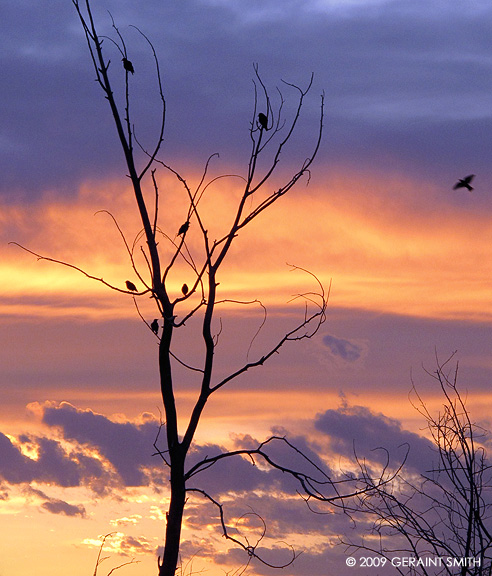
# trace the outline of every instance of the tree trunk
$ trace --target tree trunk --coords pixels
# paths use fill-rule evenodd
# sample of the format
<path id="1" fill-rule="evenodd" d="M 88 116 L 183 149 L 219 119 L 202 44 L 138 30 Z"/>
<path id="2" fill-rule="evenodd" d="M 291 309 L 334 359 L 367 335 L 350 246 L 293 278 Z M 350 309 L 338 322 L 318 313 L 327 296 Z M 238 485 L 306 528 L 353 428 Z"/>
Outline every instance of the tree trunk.
<path id="1" fill-rule="evenodd" d="M 159 569 L 159 576 L 175 576 L 178 562 L 182 522 L 185 500 L 184 461 L 184 457 L 181 453 L 181 447 L 179 446 L 170 450 L 170 455 L 172 464 L 171 469 L 171 498 L 169 510 L 167 516 L 167 521 L 163 559 Z"/>
<path id="2" fill-rule="evenodd" d="M 172 380 L 172 375 L 170 357 L 170 347 L 172 339 L 174 320 L 172 308 L 163 306 L 165 310 L 164 319 L 164 324 L 159 351 L 159 363 L 162 397 L 165 409 L 166 421 L 167 442 L 169 453 L 171 498 L 167 518 L 163 559 L 159 569 L 159 576 L 175 576 L 179 555 L 182 521 L 186 497 L 184 470 L 187 450 L 179 440 L 177 416 Z"/>

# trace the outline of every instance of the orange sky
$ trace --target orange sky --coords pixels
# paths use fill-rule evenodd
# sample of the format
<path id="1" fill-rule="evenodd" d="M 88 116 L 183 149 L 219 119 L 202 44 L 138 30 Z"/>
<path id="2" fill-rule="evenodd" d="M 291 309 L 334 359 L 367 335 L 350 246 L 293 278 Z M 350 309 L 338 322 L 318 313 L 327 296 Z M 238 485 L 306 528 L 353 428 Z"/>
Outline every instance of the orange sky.
<path id="1" fill-rule="evenodd" d="M 270 308 L 269 325 L 264 336 L 266 343 L 278 324 L 282 330 L 303 313 L 298 303 L 285 307 L 292 295 L 315 288 L 309 276 L 290 270 L 286 263 L 302 266 L 317 274 L 326 287 L 332 282 L 326 331 L 338 333 L 344 323 L 330 316 L 330 308 L 360 310 L 369 315 L 399 314 L 433 320 L 454 319 L 471 321 L 492 315 L 489 293 L 490 277 L 491 225 L 477 212 L 447 205 L 442 197 L 439 214 L 423 210 L 414 197 L 418 183 L 388 178 L 382 185 L 376 178 L 317 176 L 307 188 L 300 186 L 241 235 L 220 278 L 223 297 L 238 299 L 260 298 Z M 139 228 L 130 193 L 116 182 L 85 184 L 77 198 L 63 202 L 49 197 L 29 206 L 11 204 L 2 206 L 3 225 L 0 270 L 4 282 L 0 310 L 5 319 L 45 336 L 47 345 L 24 338 L 26 359 L 44 375 L 49 362 L 69 378 L 65 384 L 49 384 L 49 373 L 29 397 L 40 401 L 67 399 L 79 405 L 119 418 L 134 417 L 143 409 L 158 414 L 155 361 L 152 336 L 143 331 L 130 297 L 114 293 L 69 268 L 40 261 L 6 242 L 15 241 L 45 255 L 72 263 L 122 288 L 126 279 L 136 280 L 116 230 L 106 215 L 93 213 L 106 208 L 114 214 L 131 243 Z M 397 366 L 402 386 L 394 393 L 386 392 L 382 403 L 377 370 L 365 359 L 353 367 L 343 362 L 318 361 L 324 350 L 317 342 L 308 342 L 288 349 L 268 366 L 212 398 L 198 433 L 198 441 L 226 440 L 231 432 L 266 436 L 272 424 L 281 423 L 294 432 L 301 431 L 322 408 L 341 406 L 343 389 L 349 402 L 404 419 L 414 431 L 421 426 L 406 398 L 410 385 L 406 366 Z M 118 561 L 117 550 L 129 545 L 125 539 L 133 535 L 153 549 L 161 542 L 162 520 L 156 518 L 166 498 L 137 489 L 133 498 L 127 491 L 123 502 L 97 499 L 79 489 L 62 490 L 34 484 L 35 490 L 84 505 L 88 519 L 80 521 L 38 511 L 43 500 L 34 494 L 12 496 L 4 512 L 14 533 L 25 533 L 23 527 L 28 519 L 31 527 L 29 554 L 16 559 L 20 576 L 28 569 L 33 552 L 46 570 L 38 575 L 52 574 L 54 554 L 61 564 L 77 561 L 75 576 L 89 574 L 97 552 L 97 535 L 115 530 L 117 534 L 107 548 L 113 564 Z M 95 371 L 106 362 L 116 377 L 122 356 L 146 366 L 131 390 L 113 388 L 111 372 L 97 375 L 103 387 L 97 390 L 91 382 L 74 386 L 74 379 L 85 363 L 93 363 Z M 230 218 L 236 191 L 223 180 L 209 192 L 211 203 L 202 205 L 212 231 Z M 242 337 L 246 346 L 261 318 L 258 308 L 239 334 L 225 313 L 224 371 L 244 359 L 234 351 Z M 172 237 L 185 216 L 179 215 L 179 189 L 171 185 L 162 188 L 161 227 Z M 190 412 L 194 396 L 192 383 L 177 394 L 182 415 Z M 138 575 L 152 570 L 153 557 L 134 550 L 141 564 L 124 569 Z M 185 267 L 180 266 L 173 281 L 176 295 L 183 281 L 193 281 Z M 200 242 L 192 222 L 188 246 L 199 254 Z M 202 531 L 193 525 L 184 533 L 198 547 Z M 25 415 L 20 413 L 11 422 L 11 432 L 25 429 Z M 206 528 L 202 546 L 224 544 Z M 141 311 L 151 319 L 156 314 L 144 297 Z M 12 574 L 13 558 L 6 557 L 2 569 Z M 347 329 L 339 335 L 358 336 L 363 346 L 367 338 Z M 355 384 L 362 374 L 367 384 L 365 389 Z M 299 543 L 301 536 L 292 531 L 290 541 Z M 84 339 L 92 333 L 95 340 L 92 344 Z M 35 418 L 30 424 L 33 431 L 39 426 Z M 305 396 L 304 385 L 315 393 Z M 378 186 L 378 198 L 370 193 Z M 10 547 L 18 546 L 13 535 Z M 52 335 L 65 335 L 58 341 Z M 122 335 L 118 323 L 125 327 Z"/>
<path id="2" fill-rule="evenodd" d="M 375 174 L 348 174 L 342 169 L 325 178 L 322 168 L 307 188 L 302 184 L 241 233 L 220 275 L 220 297 L 241 300 L 259 298 L 269 309 L 267 336 L 274 334 L 275 321 L 287 329 L 303 311 L 297 300 L 287 305 L 292 296 L 316 288 L 310 276 L 292 269 L 286 262 L 308 269 L 317 275 L 327 289 L 331 282 L 328 320 L 322 330 L 366 342 L 357 323 L 334 319 L 333 310 L 346 309 L 353 315 L 390 315 L 434 321 L 485 322 L 491 315 L 492 224 L 474 205 L 475 197 L 466 193 L 462 203 L 451 203 L 452 196 L 430 188 L 423 197 L 418 192 L 421 183 L 395 176 L 379 177 Z M 80 334 L 90 334 L 92 323 L 104 350 L 117 343 L 107 366 L 118 366 L 122 352 L 127 359 L 135 352 L 149 367 L 134 376 L 143 406 L 150 401 L 152 411 L 160 400 L 151 383 L 156 376 L 151 336 L 139 320 L 130 297 L 110 290 L 70 268 L 37 259 L 8 242 L 13 240 L 39 253 L 74 264 L 122 289 L 127 278 L 140 285 L 130 267 L 123 243 L 110 218 L 98 210 L 111 210 L 130 243 L 139 229 L 131 192 L 119 182 L 87 183 L 76 198 L 63 201 L 47 196 L 33 205 L 4 204 L 1 211 L 3 222 L 0 268 L 5 287 L 0 296 L 0 312 L 11 323 L 33 322 L 28 332 L 34 336 L 52 324 L 65 341 L 55 344 L 47 337 L 46 344 L 58 352 L 44 351 L 68 372 L 75 369 L 70 356 Z M 212 238 L 218 237 L 231 217 L 239 191 L 236 179 L 221 179 L 200 204 Z M 92 392 L 85 394 L 83 389 L 65 382 L 65 398 L 104 410 L 116 401 L 120 410 L 136 416 L 135 391 L 118 392 L 112 385 L 90 401 Z M 161 186 L 160 227 L 173 238 L 185 215 L 182 209 L 183 190 L 167 176 Z M 327 369 L 366 405 L 379 403 L 377 368 L 369 379 L 374 381 L 364 393 L 358 389 L 348 366 L 335 364 Z M 242 337 L 245 350 L 262 320 L 261 308 L 250 309 L 253 315 L 244 334 L 232 333 L 235 342 Z M 103 364 L 105 359 L 86 341 L 78 372 L 92 359 L 96 367 Z M 173 276 L 171 286 L 177 296 L 182 282 L 192 283 L 193 277 L 182 264 Z M 201 248 L 197 227 L 192 221 L 187 246 L 199 259 Z M 305 354 L 317 349 L 315 342 L 302 345 L 294 371 L 304 372 Z M 142 313 L 149 322 L 157 315 L 146 295 L 138 301 Z M 484 354 L 469 354 L 467 362 L 475 369 L 488 369 Z M 309 385 L 316 387 L 326 367 L 310 368 Z M 226 346 L 227 370 L 244 359 Z M 49 386 L 40 398 L 30 395 L 29 400 L 51 399 L 60 384 Z M 440 345 L 439 337 L 429 336 L 426 349 L 432 358 L 434 347 Z M 317 404 L 306 403 L 303 418 L 314 414 Z M 271 417 L 266 409 L 265 418 L 256 418 L 262 432 Z M 403 374 L 402 382 L 406 382 L 408 365 L 394 367 Z M 200 178 L 199 170 L 191 171 L 190 183 Z M 181 399 L 188 406 L 189 384 Z M 337 397 L 338 388 L 328 390 L 328 398 Z M 38 369 L 43 372 L 43 356 L 39 354 Z M 226 433 L 227 418 L 217 426 Z M 292 399 L 285 404 L 286 411 L 297 403 Z M 250 313 L 240 306 L 235 312 L 242 315 Z M 126 322 L 123 336 L 117 322 Z M 406 420 L 411 419 L 411 410 L 404 410 Z M 270 404 L 266 386 L 265 407 Z M 412 358 L 418 366 L 423 356 Z M 100 328 L 102 321 L 108 322 L 108 328 Z M 250 417 L 247 410 L 240 418 Z M 362 369 L 368 369 L 362 358 Z"/>
<path id="3" fill-rule="evenodd" d="M 273 429 L 331 466 L 334 460 L 350 468 L 355 444 L 377 461 L 372 448 L 383 445 L 394 455 L 406 441 L 416 447 L 410 473 L 429 469 L 424 424 L 408 398 L 414 383 L 431 411 L 439 410 L 443 398 L 432 378 L 437 359 L 459 361 L 459 381 L 473 420 L 491 430 L 492 242 L 490 144 L 490 8 L 483 2 L 465 7 L 415 0 L 228 1 L 130 2 L 110 0 L 97 6 L 97 22 L 105 36 L 109 70 L 123 117 L 128 112 L 139 143 L 150 148 L 158 136 L 161 105 L 147 33 L 159 59 L 167 108 L 162 158 L 181 171 L 192 189 L 201 180 L 204 159 L 214 151 L 209 177 L 246 171 L 256 113 L 290 118 L 298 91 L 283 80 L 306 87 L 312 69 L 316 73 L 293 138 L 282 151 L 276 175 L 247 207 L 251 209 L 299 169 L 317 139 L 320 93 L 325 95 L 324 136 L 310 176 L 240 233 L 219 275 L 219 299 L 260 300 L 269 310 L 264 327 L 262 306 L 218 305 L 214 328 L 220 335 L 214 377 L 218 380 L 270 348 L 303 317 L 303 301 L 294 297 L 318 289 L 312 277 L 291 265 L 310 270 L 330 292 L 326 321 L 315 338 L 287 345 L 259 369 L 250 371 L 211 397 L 203 415 L 190 458 L 264 439 Z M 123 290 L 127 279 L 142 287 L 107 209 L 115 216 L 130 246 L 141 228 L 107 102 L 96 83 L 84 36 L 70 2 L 38 3 L 6 0 L 0 38 L 3 60 L 0 117 L 0 389 L 0 576 L 45 576 L 91 576 L 101 535 L 112 532 L 98 576 L 135 557 L 139 563 L 116 574 L 146 576 L 156 573 L 156 548 L 162 544 L 167 503 L 166 468 L 151 455 L 160 416 L 156 337 L 140 319 L 130 295 L 116 292 L 68 267 L 37 259 L 11 242 L 72 265 Z M 227 504 L 228 524 L 253 542 L 259 529 L 248 512 L 259 509 L 269 524 L 266 543 L 274 548 L 286 540 L 305 552 L 282 576 L 360 576 L 362 572 L 346 568 L 344 551 L 332 544 L 351 527 L 342 514 L 312 515 L 290 484 L 241 459 L 199 478 Z M 239 576 L 244 557 L 229 551 L 209 503 L 190 497 L 184 525 L 183 555 L 194 560 L 182 573 Z M 172 240 L 187 216 L 186 194 L 177 180 L 158 166 L 160 246 L 163 263 L 173 252 Z M 226 233 L 241 192 L 241 177 L 217 179 L 200 202 L 200 211 L 212 240 Z M 197 317 L 175 332 L 173 352 L 193 367 L 201 362 L 203 350 Z M 173 364 L 180 426 L 184 430 L 199 388 L 199 376 Z M 189 267 L 178 261 L 166 285 L 174 298 L 195 279 Z M 185 243 L 198 263 L 204 256 L 198 225 L 193 219 Z M 158 315 L 149 296 L 138 298 L 139 312 L 148 324 Z M 474 192 L 452 189 L 457 179 L 475 171 Z M 136 68 L 131 78 L 120 64 L 121 38 Z M 179 319 L 197 300 L 190 299 L 176 308 Z M 139 270 L 146 276 L 139 240 L 135 248 Z M 109 8 L 122 35 L 115 34 L 105 8 Z M 130 106 L 125 108 L 125 79 L 129 82 Z M 152 186 L 146 181 L 149 206 L 154 204 Z M 283 137 L 270 127 L 264 139 Z M 148 161 L 134 140 L 138 161 Z M 258 62 L 262 80 L 255 76 L 251 62 Z M 261 168 L 273 149 L 267 146 Z"/>
<path id="4" fill-rule="evenodd" d="M 224 295 L 239 299 L 261 296 L 265 303 L 281 305 L 302 286 L 309 286 L 309 279 L 291 271 L 286 262 L 309 269 L 327 286 L 332 278 L 331 304 L 337 306 L 437 318 L 484 319 L 492 313 L 490 297 L 492 225 L 486 216 L 473 209 L 474 198 L 470 195 L 468 206 L 452 205 L 435 191 L 427 191 L 435 202 L 419 201 L 416 197 L 419 183 L 388 178 L 381 184 L 378 178 L 318 178 L 307 188 L 300 186 L 242 233 L 221 275 Z M 76 264 L 91 274 L 123 288 L 126 278 L 136 281 L 123 245 L 109 217 L 95 212 L 106 209 L 112 211 L 131 242 L 139 229 L 131 196 L 116 183 L 85 185 L 76 199 L 63 202 L 47 198 L 32 205 L 3 205 L 2 210 L 3 225 L 0 272 L 6 280 L 0 304 L 5 315 L 92 316 L 95 301 L 98 317 L 132 317 L 134 312 L 124 297 L 115 297 L 102 286 L 67 268 L 37 260 L 6 242 L 16 241 L 41 254 Z M 212 237 L 224 230 L 213 223 L 230 221 L 236 194 L 233 183 L 222 181 L 209 192 L 211 204 L 202 203 Z M 172 237 L 184 216 L 177 216 L 180 190 L 167 186 L 161 194 L 162 228 Z M 199 238 L 192 225 L 188 243 L 195 254 L 200 254 Z M 183 280 L 191 281 L 190 275 L 181 267 L 182 274 L 173 280 L 177 292 Z M 51 298 L 61 300 L 55 308 L 48 305 Z M 377 186 L 379 195 L 371 194 Z"/>
<path id="5" fill-rule="evenodd" d="M 314 271 L 326 287 L 332 282 L 327 322 L 321 332 L 349 339 L 364 351 L 354 364 L 329 354 L 319 338 L 287 349 L 259 372 L 251 374 L 210 400 L 198 433 L 197 441 L 228 440 L 231 432 L 266 437 L 272 424 L 285 426 L 294 434 L 308 431 L 316 414 L 347 402 L 402 421 L 417 433 L 423 425 L 408 401 L 411 365 L 420 368 L 422 350 L 428 361 L 442 340 L 455 344 L 453 322 L 478 325 L 492 315 L 490 297 L 492 224 L 473 206 L 474 196 L 467 196 L 468 206 L 453 204 L 431 188 L 421 204 L 415 196 L 419 183 L 401 179 L 348 175 L 314 178 L 308 188 L 300 186 L 241 235 L 221 275 L 221 297 L 249 300 L 258 296 L 269 309 L 269 324 L 253 347 L 253 355 L 301 316 L 302 306 L 286 303 L 293 295 L 316 288 L 310 277 L 287 266 L 286 262 Z M 66 401 L 122 421 L 146 411 L 159 415 L 154 340 L 139 320 L 130 297 L 114 293 L 70 268 L 40 261 L 7 242 L 14 241 L 47 256 L 73 263 L 123 289 L 126 278 L 136 281 L 120 238 L 107 215 L 93 213 L 107 208 L 114 214 L 130 242 L 139 230 L 130 193 L 116 182 L 90 183 L 82 187 L 77 198 L 63 201 L 47 197 L 29 206 L 4 203 L 0 272 L 5 283 L 0 302 L 12 364 L 5 372 L 18 378 L 23 392 L 4 405 L 3 420 L 13 436 L 25 430 L 28 418 L 30 431 L 47 432 L 37 419 L 20 410 L 20 402 Z M 15 490 L 3 512 L 13 530 L 7 538 L 14 549 L 27 521 L 29 539 L 35 541 L 25 556 L 6 556 L 1 567 L 10 575 L 15 562 L 20 576 L 28 573 L 32 552 L 45 568 L 38 576 L 53 575 L 53 557 L 78 564 L 73 576 L 85 576 L 94 564 L 99 534 L 117 531 L 106 551 L 114 565 L 135 555 L 143 563 L 124 569 L 139 576 L 153 569 L 151 550 L 161 542 L 165 495 L 138 489 L 122 492 L 123 500 L 98 498 L 79 488 L 63 489 L 33 483 L 32 487 L 43 495 Z M 244 353 L 261 320 L 260 308 L 248 319 L 245 309 L 223 310 L 224 338 L 217 370 L 230 370 L 244 361 Z M 202 207 L 213 235 L 229 219 L 237 191 L 222 180 Z M 184 218 L 179 209 L 180 190 L 172 185 L 162 188 L 161 226 L 172 238 Z M 225 545 L 211 528 L 195 525 L 191 519 L 184 532 L 191 550 Z M 47 496 L 84 506 L 86 517 L 82 520 L 47 513 L 41 506 Z M 193 404 L 194 384 L 188 379 L 177 395 L 183 426 Z M 486 351 L 465 356 L 465 375 L 489 368 Z M 409 323 L 389 344 L 381 327 L 385 317 Z M 478 393 L 470 399 L 470 407 L 479 418 L 489 413 L 490 395 Z M 171 284 L 177 295 L 183 281 L 192 282 L 187 267 L 179 266 Z M 201 253 L 197 229 L 192 223 L 187 244 L 195 254 Z M 156 315 L 146 296 L 140 310 L 150 320 Z M 405 348 L 404 338 L 413 336 L 423 348 Z M 430 391 L 427 397 L 430 407 L 439 407 L 438 397 Z M 331 539 L 330 530 L 311 533 L 313 538 Z M 417 324 L 436 325 L 426 338 Z M 291 530 L 290 542 L 302 542 L 302 534 Z M 180 343 L 191 357 L 197 352 L 191 345 Z M 233 318 L 235 312 L 245 321 L 240 327 Z M 131 537 L 137 538 L 139 547 L 132 550 Z M 373 342 L 375 329 L 382 344 Z M 117 556 L 124 549 L 131 556 Z"/>

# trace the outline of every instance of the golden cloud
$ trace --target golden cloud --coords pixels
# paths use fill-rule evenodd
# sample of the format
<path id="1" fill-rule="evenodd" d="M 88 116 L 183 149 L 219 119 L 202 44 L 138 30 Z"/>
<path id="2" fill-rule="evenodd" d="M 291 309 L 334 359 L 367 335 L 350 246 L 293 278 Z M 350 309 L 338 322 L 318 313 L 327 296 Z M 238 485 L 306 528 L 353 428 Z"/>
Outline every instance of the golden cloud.
<path id="1" fill-rule="evenodd" d="M 267 304 L 282 305 L 294 294 L 315 288 L 311 278 L 293 274 L 286 262 L 311 270 L 326 286 L 333 280 L 331 305 L 423 316 L 473 318 L 492 315 L 490 300 L 492 225 L 478 210 L 464 212 L 438 196 L 438 190 L 428 190 L 420 201 L 417 192 L 421 183 L 374 176 L 360 178 L 329 176 L 323 182 L 295 190 L 241 232 L 219 277 L 221 298 L 252 299 L 259 297 Z M 111 181 L 102 183 L 86 183 L 76 197 L 62 200 L 52 195 L 29 205 L 2 205 L 0 222 L 2 240 L 0 272 L 4 281 L 0 309 L 3 314 L 48 316 L 69 314 L 92 317 L 122 317 L 135 315 L 130 296 L 113 292 L 100 282 L 88 279 L 76 269 L 41 260 L 6 242 L 14 241 L 42 255 L 71 264 L 123 290 L 127 279 L 144 288 L 132 269 L 130 259 L 119 232 L 107 210 L 114 216 L 130 247 L 134 246 L 135 260 L 143 278 L 147 277 L 146 264 L 141 251 L 144 247 L 136 206 L 128 184 Z M 220 238 L 232 221 L 240 193 L 241 179 L 223 177 L 207 190 L 199 207 L 211 240 Z M 160 184 L 159 228 L 162 232 L 159 243 L 164 263 L 172 256 L 178 227 L 186 220 L 186 197 L 182 186 L 168 176 Z M 170 290 L 178 295 L 182 283 L 193 284 L 194 272 L 181 259 L 170 277 Z M 192 219 L 186 244 L 196 261 L 201 262 L 204 252 L 198 224 Z M 148 200 L 153 208 L 154 200 L 150 190 Z"/>

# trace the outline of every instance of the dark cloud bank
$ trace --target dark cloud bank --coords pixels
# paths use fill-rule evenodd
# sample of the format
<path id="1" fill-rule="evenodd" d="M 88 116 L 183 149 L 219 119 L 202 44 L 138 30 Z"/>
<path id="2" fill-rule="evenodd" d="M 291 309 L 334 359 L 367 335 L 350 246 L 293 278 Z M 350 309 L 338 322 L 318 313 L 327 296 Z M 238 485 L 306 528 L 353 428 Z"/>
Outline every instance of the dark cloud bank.
<path id="1" fill-rule="evenodd" d="M 249 147 L 248 130 L 253 101 L 252 62 L 258 62 L 263 76 L 273 91 L 281 78 L 304 85 L 312 71 L 316 74 L 313 97 L 307 102 L 300 137 L 307 142 L 316 130 L 320 90 L 326 90 L 328 136 L 320 156 L 320 162 L 382 169 L 390 168 L 434 178 L 471 163 L 484 177 L 489 174 L 491 67 L 488 56 L 492 9 L 488 3 L 459 3 L 394 0 L 358 3 L 288 2 L 210 2 L 195 0 L 150 1 L 137 6 L 134 2 L 109 0 L 95 10 L 102 34 L 111 34 L 108 8 L 125 34 L 137 74 L 131 78 L 140 137 L 145 142 L 153 142 L 156 134 L 154 107 L 158 102 L 151 55 L 143 38 L 127 25 L 136 24 L 152 39 L 160 57 L 168 110 L 167 136 L 164 152 L 168 159 L 192 158 L 201 163 L 212 152 L 222 152 L 224 161 L 241 166 Z M 95 84 L 83 35 L 71 2 L 55 1 L 48 9 L 31 0 L 22 4 L 9 0 L 2 6 L 3 33 L 0 37 L 2 73 L 0 124 L 0 191 L 6 199 L 51 190 L 74 192 L 80 180 L 120 174 L 124 169 L 106 103 Z M 116 88 L 122 81 L 121 61 L 108 44 Z"/>
<path id="2" fill-rule="evenodd" d="M 80 410 L 67 403 L 57 405 L 45 404 L 42 418 L 51 436 L 21 435 L 14 439 L 0 433 L 0 476 L 4 489 L 4 498 L 8 498 L 8 486 L 28 486 L 32 483 L 63 488 L 82 486 L 90 488 L 98 499 L 117 491 L 124 495 L 125 488 L 150 487 L 160 492 L 166 490 L 167 472 L 154 447 L 159 429 L 159 423 L 148 415 L 142 422 L 115 422 L 90 410 Z M 328 444 L 336 459 L 341 456 L 352 459 L 354 444 L 358 455 L 379 464 L 382 459 L 375 449 L 382 446 L 399 459 L 402 445 L 410 445 L 411 449 L 408 464 L 412 469 L 421 471 L 428 469 L 431 452 L 429 442 L 402 429 L 397 421 L 372 413 L 365 408 L 344 406 L 338 410 L 329 410 L 317 417 L 317 446 L 302 436 L 288 438 L 310 460 L 312 464 L 279 441 L 268 446 L 267 451 L 272 458 L 286 466 L 316 475 L 316 469 L 323 470 L 334 479 L 337 474 L 336 466 L 331 467 L 324 461 L 320 447 Z M 278 523 L 301 522 L 308 510 L 289 519 L 289 504 L 257 494 L 265 493 L 295 495 L 299 486 L 286 475 L 268 471 L 262 466 L 253 466 L 250 460 L 235 457 L 226 459 L 193 479 L 192 485 L 204 489 L 216 499 L 233 492 L 247 500 L 257 500 L 263 509 L 270 508 Z M 30 493 L 45 501 L 41 506 L 46 512 L 84 517 L 86 512 L 82 506 L 49 497 L 44 491 L 30 487 Z M 224 450 L 220 445 L 207 444 L 194 447 L 189 460 L 190 467 L 201 459 L 219 454 Z M 234 440 L 234 449 L 257 447 L 258 441 L 250 436 L 237 436 Z M 273 430 L 278 437 L 286 434 L 285 429 L 280 428 Z M 24 454 L 37 452 L 37 459 Z"/>
<path id="3" fill-rule="evenodd" d="M 17 485 L 28 498 L 35 499 L 42 512 L 83 519 L 87 517 L 86 508 L 78 502 L 69 502 L 49 494 L 54 488 L 86 487 L 92 490 L 96 499 L 118 496 L 124 500 L 126 489 L 143 488 L 164 495 L 167 490 L 167 472 L 153 445 L 159 429 L 159 422 L 149 415 L 144 415 L 139 422 L 114 421 L 90 410 L 81 410 L 67 403 L 49 404 L 44 405 L 42 419 L 48 435 L 21 435 L 15 438 L 0 434 L 0 483 L 3 500 L 8 500 L 10 490 Z M 289 534 L 304 534 L 323 541 L 315 550 L 306 549 L 292 569 L 292 574 L 322 574 L 325 569 L 344 573 L 344 549 L 335 545 L 340 534 L 348 534 L 354 540 L 365 531 L 365 525 L 352 526 L 348 517 L 322 504 L 309 507 L 297 495 L 300 486 L 286 475 L 268 470 L 260 465 L 254 466 L 249 459 L 227 458 L 193 479 L 189 486 L 203 489 L 217 500 L 227 502 L 224 511 L 226 520 L 245 517 L 247 522 L 254 522 L 252 511 L 259 513 L 267 521 L 268 539 L 264 556 L 274 561 L 287 557 L 289 550 L 281 542 L 289 540 Z M 436 453 L 429 441 L 404 429 L 397 420 L 371 412 L 368 408 L 343 404 L 338 410 L 328 410 L 318 415 L 315 422 L 315 441 L 299 435 L 288 438 L 310 461 L 304 458 L 281 442 L 275 442 L 266 449 L 270 457 L 288 467 L 317 475 L 321 469 L 334 480 L 340 475 L 339 462 L 354 461 L 354 456 L 369 463 L 375 471 L 386 465 L 388 455 L 393 466 L 397 466 L 409 447 L 405 474 L 422 474 L 435 468 Z M 207 499 L 191 494 L 187 512 L 187 526 L 200 531 L 218 516 L 218 511 Z M 191 541 L 184 542 L 183 551 L 195 554 L 198 548 L 206 555 L 212 555 L 216 562 L 232 562 L 239 565 L 245 561 L 239 549 L 217 555 L 212 545 L 207 554 L 206 544 Z M 224 448 L 215 444 L 196 445 L 190 454 L 189 467 L 204 458 L 220 454 Z M 122 554 L 153 553 L 153 547 L 146 541 L 127 537 Z M 234 438 L 234 449 L 257 447 L 258 441 L 250 436 L 241 435 Z M 287 431 L 279 427 L 272 432 L 280 437 Z M 241 525 L 230 528 L 241 533 Z M 37 458 L 26 456 L 36 452 Z M 280 542 L 272 548 L 270 542 Z"/>
<path id="4" fill-rule="evenodd" d="M 158 472 L 164 468 L 153 444 L 162 445 L 163 430 L 159 431 L 159 424 L 151 415 L 146 415 L 143 422 L 116 422 L 90 410 L 81 410 L 67 403 L 44 406 L 42 422 L 56 433 L 49 436 L 21 435 L 14 442 L 4 434 L 0 435 L 0 474 L 4 481 L 11 484 L 36 482 L 56 484 L 61 487 L 88 486 L 98 493 L 104 493 L 103 485 L 123 488 L 164 484 L 167 478 Z M 430 443 L 422 437 L 404 430 L 398 421 L 372 412 L 368 408 L 343 406 L 336 410 L 328 410 L 317 417 L 315 424 L 319 442 L 329 442 L 331 450 L 344 457 L 351 457 L 354 442 L 363 457 L 369 457 L 372 450 L 383 445 L 392 453 L 397 453 L 400 446 L 409 445 L 416 454 L 409 462 L 414 470 L 423 470 L 429 467 L 429 459 L 424 455 L 432 453 Z M 247 459 L 226 459 L 208 472 L 197 477 L 197 483 L 205 482 L 207 490 L 218 496 L 232 489 L 238 493 L 269 486 L 275 475 L 252 465 Z M 267 452 L 290 468 L 302 469 L 308 466 L 306 461 L 280 441 L 268 445 Z M 332 475 L 337 473 L 324 463 L 320 451 L 306 438 L 298 436 L 291 441 L 316 466 Z M 220 454 L 224 449 L 220 445 L 206 444 L 194 446 L 189 461 L 190 467 L 204 458 Z M 249 436 L 238 436 L 233 439 L 235 449 L 256 447 L 260 442 Z M 38 459 L 30 458 L 22 453 L 21 446 L 36 450 Z M 295 488 L 279 479 L 281 488 L 294 493 Z M 280 437 L 289 434 L 282 428 L 274 428 L 273 433 Z M 98 456 L 93 455 L 86 449 L 95 450 Z M 68 442 L 70 449 L 62 446 Z"/>

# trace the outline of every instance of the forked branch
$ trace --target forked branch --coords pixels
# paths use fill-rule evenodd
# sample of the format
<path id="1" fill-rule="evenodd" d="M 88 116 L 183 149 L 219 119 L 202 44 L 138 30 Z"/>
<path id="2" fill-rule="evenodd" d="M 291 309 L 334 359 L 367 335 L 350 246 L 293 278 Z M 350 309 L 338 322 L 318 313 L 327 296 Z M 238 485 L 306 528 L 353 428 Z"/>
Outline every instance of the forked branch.
<path id="1" fill-rule="evenodd" d="M 293 267 L 293 270 L 301 270 L 312 276 L 317 282 L 319 286 L 319 292 L 298 295 L 294 298 L 302 298 L 310 302 L 316 306 L 315 311 L 309 313 L 306 305 L 304 319 L 295 327 L 284 335 L 272 348 L 255 361 L 248 362 L 210 388 L 210 393 L 215 392 L 229 382 L 253 368 L 261 366 L 284 346 L 285 343 L 312 338 L 319 330 L 321 326 L 326 320 L 326 309 L 328 302 L 329 292 L 326 294 L 323 286 L 316 275 L 300 267 Z"/>
<path id="2" fill-rule="evenodd" d="M 252 512 L 245 514 L 239 518 L 237 523 L 249 514 L 259 519 L 262 525 L 261 533 L 257 538 L 256 543 L 250 544 L 249 540 L 245 536 L 246 544 L 229 533 L 226 523 L 225 518 L 223 505 L 207 493 L 204 489 L 191 488 L 186 491 L 201 494 L 213 504 L 218 509 L 219 513 L 222 535 L 227 539 L 233 542 L 244 550 L 248 555 L 248 565 L 252 558 L 254 558 L 264 565 L 270 568 L 282 569 L 291 565 L 300 554 L 296 553 L 292 546 L 287 546 L 291 550 L 292 556 L 288 562 L 276 564 L 266 561 L 262 556 L 258 554 L 257 549 L 264 538 L 266 534 L 266 524 L 264 520 L 259 514 Z"/>

